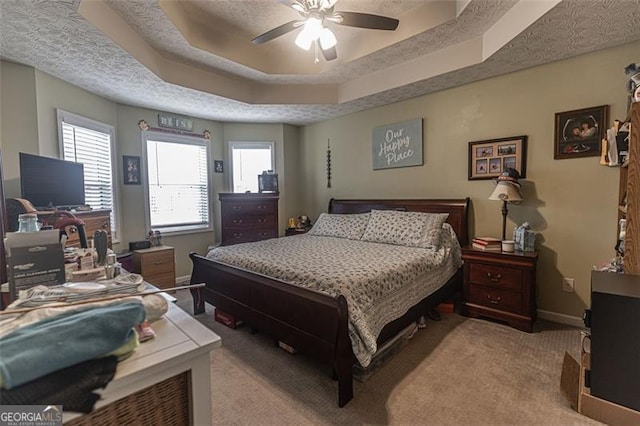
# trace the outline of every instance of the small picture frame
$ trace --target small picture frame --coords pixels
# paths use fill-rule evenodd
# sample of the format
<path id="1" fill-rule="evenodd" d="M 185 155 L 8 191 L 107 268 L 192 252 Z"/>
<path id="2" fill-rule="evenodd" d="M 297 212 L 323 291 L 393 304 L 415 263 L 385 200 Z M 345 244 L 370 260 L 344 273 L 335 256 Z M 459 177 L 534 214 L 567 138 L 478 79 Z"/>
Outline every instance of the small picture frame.
<path id="1" fill-rule="evenodd" d="M 596 156 L 601 156 L 601 142 L 605 135 L 608 119 L 608 105 L 600 106 L 558 113 L 555 114 L 554 159 L 561 159 Z"/>
<path id="2" fill-rule="evenodd" d="M 492 179 L 497 177 L 507 168 L 513 168 L 517 170 L 522 178 L 526 178 L 526 155 L 527 135 L 471 142 L 469 142 L 468 175 L 468 180 L 475 180 Z"/>
<path id="3" fill-rule="evenodd" d="M 140 157 L 136 156 L 131 156 L 123 155 L 123 176 L 125 185 L 141 185 L 140 164 Z"/>
<path id="4" fill-rule="evenodd" d="M 259 192 L 262 193 L 278 193 L 278 175 L 275 173 L 264 172 L 258 176 Z"/>
<path id="5" fill-rule="evenodd" d="M 224 169 L 223 160 L 214 160 L 214 172 L 217 173 L 223 173 L 224 171 Z"/>

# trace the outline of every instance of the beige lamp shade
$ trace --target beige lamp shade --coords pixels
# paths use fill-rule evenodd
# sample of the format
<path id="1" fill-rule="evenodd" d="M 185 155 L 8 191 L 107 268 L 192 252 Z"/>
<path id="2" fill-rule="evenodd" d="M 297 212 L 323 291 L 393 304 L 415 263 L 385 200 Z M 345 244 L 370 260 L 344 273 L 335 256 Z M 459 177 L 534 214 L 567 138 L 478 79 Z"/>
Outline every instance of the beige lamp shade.
<path id="1" fill-rule="evenodd" d="M 518 203 L 524 200 L 521 194 L 520 189 L 518 184 L 514 184 L 508 181 L 498 181 L 494 190 L 491 194 L 489 198 L 491 200 L 505 201 L 509 203 Z"/>

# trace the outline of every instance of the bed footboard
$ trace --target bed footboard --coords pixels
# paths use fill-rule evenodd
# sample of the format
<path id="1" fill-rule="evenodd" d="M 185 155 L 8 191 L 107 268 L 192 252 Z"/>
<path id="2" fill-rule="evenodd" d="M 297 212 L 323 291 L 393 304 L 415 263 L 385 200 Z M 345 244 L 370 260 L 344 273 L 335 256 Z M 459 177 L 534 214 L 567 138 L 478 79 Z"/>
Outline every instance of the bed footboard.
<path id="1" fill-rule="evenodd" d="M 193 263 L 191 283 L 206 283 L 205 287 L 192 290 L 195 314 L 204 312 L 205 301 L 241 319 L 253 328 L 269 334 L 279 340 L 332 366 L 338 377 L 338 405 L 342 407 L 353 398 L 352 368 L 354 358 L 348 333 L 348 315 L 346 299 L 342 296 L 335 298 L 312 290 L 296 287 L 281 281 L 238 268 L 231 267 L 209 259 L 192 252 L 190 256 Z"/>

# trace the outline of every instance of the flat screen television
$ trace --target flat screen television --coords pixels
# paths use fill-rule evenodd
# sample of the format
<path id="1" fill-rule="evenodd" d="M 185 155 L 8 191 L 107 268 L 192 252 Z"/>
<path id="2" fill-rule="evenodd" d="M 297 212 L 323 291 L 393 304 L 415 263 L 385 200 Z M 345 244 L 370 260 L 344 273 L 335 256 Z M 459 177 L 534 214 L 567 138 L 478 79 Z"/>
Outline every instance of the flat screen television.
<path id="1" fill-rule="evenodd" d="M 29 201 L 38 209 L 61 207 L 73 207 L 85 205 L 84 170 L 83 164 L 47 157 L 23 153 L 19 153 L 20 169 L 21 197 Z"/>

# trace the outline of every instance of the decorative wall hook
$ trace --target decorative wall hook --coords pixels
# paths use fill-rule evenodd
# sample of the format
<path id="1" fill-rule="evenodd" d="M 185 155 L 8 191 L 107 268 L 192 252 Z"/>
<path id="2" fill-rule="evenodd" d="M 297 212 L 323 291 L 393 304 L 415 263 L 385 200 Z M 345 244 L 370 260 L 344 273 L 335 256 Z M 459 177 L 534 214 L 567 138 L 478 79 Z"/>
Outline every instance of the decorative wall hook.
<path id="1" fill-rule="evenodd" d="M 327 188 L 331 188 L 331 156 L 330 139 L 328 139 L 327 152 L 326 162 L 327 182 Z"/>

